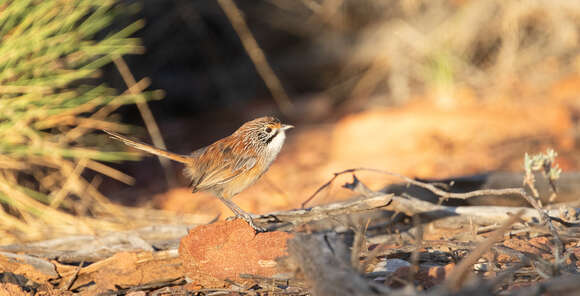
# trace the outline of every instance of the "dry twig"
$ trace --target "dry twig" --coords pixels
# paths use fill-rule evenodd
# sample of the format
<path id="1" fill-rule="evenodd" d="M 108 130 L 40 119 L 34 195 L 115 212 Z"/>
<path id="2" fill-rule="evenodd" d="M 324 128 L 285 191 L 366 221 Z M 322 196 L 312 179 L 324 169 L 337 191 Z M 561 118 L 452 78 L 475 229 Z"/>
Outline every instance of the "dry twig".
<path id="1" fill-rule="evenodd" d="M 166 150 L 166 146 L 153 114 L 144 98 L 138 96 L 137 99 L 136 104 L 147 129 L 152 139 L 153 145 L 158 148 Z M 134 95 L 138 95 L 139 91 L 134 87 L 137 83 L 127 64 L 122 57 L 118 57 L 113 60 L 127 87 L 129 92 Z M 167 182 L 170 187 L 174 186 L 176 182 L 171 169 L 171 162 L 167 159 L 159 156 L 158 158 L 164 170 Z"/>
<path id="2" fill-rule="evenodd" d="M 259 74 L 272 94 L 275 101 L 282 112 L 287 115 L 291 114 L 293 106 L 280 81 L 270 66 L 263 51 L 258 44 L 256 40 L 253 36 L 240 10 L 232 0 L 219 0 L 217 1 L 225 13 L 239 37 L 248 55 L 254 64 Z"/>

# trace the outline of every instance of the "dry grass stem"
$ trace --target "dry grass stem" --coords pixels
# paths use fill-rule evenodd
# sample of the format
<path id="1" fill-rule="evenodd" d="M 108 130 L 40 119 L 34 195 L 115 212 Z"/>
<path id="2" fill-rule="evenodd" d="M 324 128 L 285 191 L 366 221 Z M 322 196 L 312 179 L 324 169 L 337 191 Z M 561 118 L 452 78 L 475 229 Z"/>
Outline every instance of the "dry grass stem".
<path id="1" fill-rule="evenodd" d="M 160 131 L 153 114 L 144 98 L 139 96 L 140 92 L 137 92 L 137 88 L 134 87 L 137 83 L 127 64 L 122 57 L 118 57 L 113 60 L 127 87 L 130 93 L 138 97 L 136 104 L 147 129 L 152 139 L 153 145 L 158 148 L 166 150 L 166 146 Z M 172 165 L 169 159 L 158 157 L 159 160 L 164 170 L 165 176 L 168 183 L 169 187 L 175 187 L 176 181 L 172 171 Z"/>
<path id="2" fill-rule="evenodd" d="M 225 13 L 239 37 L 248 55 L 254 64 L 259 74 L 272 94 L 273 97 L 281 111 L 282 112 L 287 115 L 291 115 L 293 107 L 291 100 L 284 89 L 282 84 L 268 63 L 268 62 L 264 53 L 253 36 L 245 21 L 243 16 L 240 10 L 232 0 L 217 0 L 218 3 Z"/>

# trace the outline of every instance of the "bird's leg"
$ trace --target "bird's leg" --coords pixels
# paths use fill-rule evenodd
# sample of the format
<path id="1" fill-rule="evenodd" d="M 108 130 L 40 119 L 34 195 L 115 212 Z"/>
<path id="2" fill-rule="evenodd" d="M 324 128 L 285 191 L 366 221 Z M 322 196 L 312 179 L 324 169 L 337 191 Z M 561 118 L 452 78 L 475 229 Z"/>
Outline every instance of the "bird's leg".
<path id="1" fill-rule="evenodd" d="M 216 195 L 219 200 L 223 203 L 234 213 L 236 217 L 244 220 L 257 232 L 266 232 L 266 229 L 262 228 L 258 226 L 253 222 L 252 215 L 249 213 L 243 210 L 232 201 L 219 195 Z"/>

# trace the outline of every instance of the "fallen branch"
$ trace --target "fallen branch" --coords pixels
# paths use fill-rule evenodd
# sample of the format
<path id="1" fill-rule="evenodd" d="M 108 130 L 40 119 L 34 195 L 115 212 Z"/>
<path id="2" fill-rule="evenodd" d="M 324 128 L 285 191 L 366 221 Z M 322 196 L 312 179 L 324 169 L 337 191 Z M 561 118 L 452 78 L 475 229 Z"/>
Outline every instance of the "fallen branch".
<path id="1" fill-rule="evenodd" d="M 378 193 L 374 196 L 361 198 L 357 198 L 345 201 L 332 203 L 311 208 L 274 212 L 253 217 L 254 221 L 264 223 L 289 223 L 293 225 L 298 225 L 321 220 L 331 217 L 364 212 L 384 208 L 390 204 L 393 194 L 386 194 Z"/>
<path id="2" fill-rule="evenodd" d="M 530 223 L 541 223 L 541 217 L 536 209 L 522 207 L 478 206 L 461 206 L 457 207 L 438 205 L 411 197 L 407 198 L 391 194 L 375 193 L 368 197 L 357 198 L 304 209 L 298 209 L 286 211 L 274 212 L 262 215 L 258 215 L 253 219 L 258 222 L 283 225 L 287 224 L 298 225 L 344 215 L 366 212 L 378 209 L 401 212 L 409 216 L 420 215 L 423 222 L 437 221 L 439 225 L 457 226 L 461 223 L 471 223 L 479 225 L 491 225 L 503 223 L 508 220 L 510 216 L 518 212 L 522 212 L 521 220 Z M 553 209 L 546 212 L 549 216 L 560 216 L 562 212 L 560 209 Z"/>
<path id="3" fill-rule="evenodd" d="M 516 195 L 521 197 L 537 210 L 541 223 L 546 225 L 552 235 L 555 242 L 556 248 L 555 252 L 556 256 L 561 256 L 564 252 L 564 246 L 556 229 L 551 222 L 551 218 L 547 211 L 542 208 L 536 199 L 531 196 L 522 188 L 490 189 L 476 190 L 465 193 L 458 193 L 448 192 L 438 188 L 432 184 L 427 183 L 415 180 L 400 174 L 378 169 L 366 168 L 354 168 L 338 172 L 326 183 L 316 190 L 315 193 L 302 203 L 302 208 L 308 203 L 320 192 L 327 187 L 340 175 L 349 173 L 353 173 L 359 171 L 369 171 L 392 176 L 400 178 L 409 183 L 428 190 L 442 198 L 443 200 L 451 198 L 458 199 L 467 199 L 479 196 L 497 196 Z M 354 183 L 359 181 L 355 178 Z"/>
<path id="4" fill-rule="evenodd" d="M 20 245 L 14 245 L 0 246 L 0 251 L 15 253 L 23 253 L 49 259 L 54 259 L 61 263 L 77 263 L 83 261 L 89 263 L 99 261 L 110 257 L 116 253 L 126 251 L 135 251 L 176 250 L 179 243 L 179 239 L 187 234 L 192 225 L 157 225 L 134 230 L 133 231 L 115 232 L 100 236 L 92 236 L 88 235 L 80 236 L 73 236 L 50 240 Z"/>

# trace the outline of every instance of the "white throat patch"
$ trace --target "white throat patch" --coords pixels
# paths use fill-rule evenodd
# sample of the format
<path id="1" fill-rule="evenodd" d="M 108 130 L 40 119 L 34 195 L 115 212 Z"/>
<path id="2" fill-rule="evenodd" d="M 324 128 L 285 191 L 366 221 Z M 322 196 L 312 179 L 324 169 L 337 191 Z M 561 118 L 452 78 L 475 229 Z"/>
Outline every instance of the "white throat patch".
<path id="1" fill-rule="evenodd" d="M 267 155 L 265 159 L 266 167 L 267 167 L 272 163 L 279 153 L 284 143 L 285 139 L 285 130 L 281 129 L 278 133 L 267 146 L 266 149 L 266 155 Z"/>

